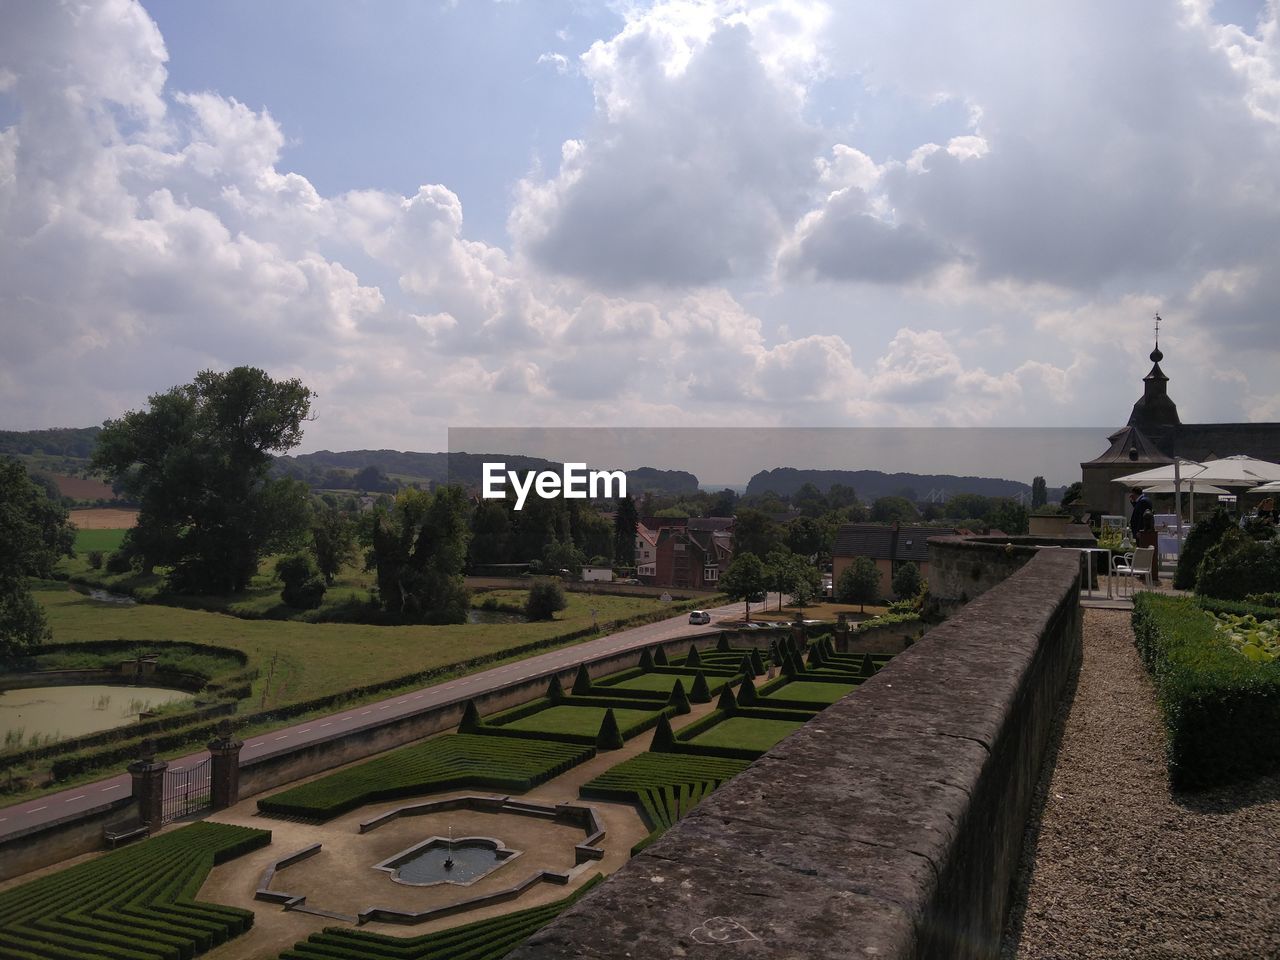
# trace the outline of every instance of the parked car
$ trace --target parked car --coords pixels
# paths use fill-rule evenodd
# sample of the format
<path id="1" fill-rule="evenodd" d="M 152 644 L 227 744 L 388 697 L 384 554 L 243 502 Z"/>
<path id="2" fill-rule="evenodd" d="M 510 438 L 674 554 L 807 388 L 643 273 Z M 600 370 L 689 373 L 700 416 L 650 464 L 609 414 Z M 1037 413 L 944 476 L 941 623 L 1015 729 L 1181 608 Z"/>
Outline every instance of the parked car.
<path id="1" fill-rule="evenodd" d="M 766 594 L 763 592 L 758 592 L 747 597 L 748 602 L 753 603 L 763 603 L 766 599 Z"/>
<path id="2" fill-rule="evenodd" d="M 616 581 L 619 585 L 640 585 L 641 581 L 636 578 L 624 578 Z"/>
<path id="3" fill-rule="evenodd" d="M 692 625 L 707 625 L 711 623 L 711 617 L 709 612 L 696 610 L 690 613 L 688 622 Z"/>

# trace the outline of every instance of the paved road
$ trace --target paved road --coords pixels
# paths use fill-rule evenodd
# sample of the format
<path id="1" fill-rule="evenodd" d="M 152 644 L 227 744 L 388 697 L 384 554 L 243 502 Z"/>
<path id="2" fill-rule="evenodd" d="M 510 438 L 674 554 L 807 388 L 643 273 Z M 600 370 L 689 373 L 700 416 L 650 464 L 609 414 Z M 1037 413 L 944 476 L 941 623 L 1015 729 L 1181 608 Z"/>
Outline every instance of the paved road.
<path id="1" fill-rule="evenodd" d="M 693 636 L 716 629 L 717 621 L 740 618 L 744 608 L 741 602 L 711 609 L 712 626 L 689 626 L 687 613 L 659 622 L 621 631 L 589 642 L 577 644 L 439 684 L 255 736 L 247 740 L 241 754 L 242 761 L 281 752 L 339 733 L 373 727 L 396 717 L 461 700 L 510 685 L 538 675 L 573 667 L 582 661 L 683 636 Z M 131 777 L 126 773 L 8 807 L 0 808 L 0 839 L 17 831 L 66 817 L 130 794 Z M 177 771 L 206 759 L 208 752 L 203 751 L 170 761 L 169 771 Z M 776 594 L 770 594 L 773 604 L 777 603 Z"/>

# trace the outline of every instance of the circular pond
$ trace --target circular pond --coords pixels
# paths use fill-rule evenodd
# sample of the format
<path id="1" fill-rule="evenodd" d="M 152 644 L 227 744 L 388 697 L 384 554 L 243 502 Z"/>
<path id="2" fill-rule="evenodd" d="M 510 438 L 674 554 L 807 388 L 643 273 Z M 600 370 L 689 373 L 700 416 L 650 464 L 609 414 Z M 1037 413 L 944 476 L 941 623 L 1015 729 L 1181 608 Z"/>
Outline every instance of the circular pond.
<path id="1" fill-rule="evenodd" d="M 378 864 L 374 868 L 389 871 L 393 880 L 406 884 L 423 886 L 444 883 L 467 885 L 486 875 L 509 860 L 519 855 L 519 851 L 509 849 L 493 838 L 470 837 L 451 840 L 435 836 Z"/>
<path id="2" fill-rule="evenodd" d="M 22 688 L 0 692 L 0 733 L 5 747 L 14 748 L 32 743 L 32 738 L 64 738 L 78 736 L 128 724 L 137 720 L 139 713 L 192 696 L 188 691 L 157 687 L 101 685 L 67 685 L 61 686 Z"/>

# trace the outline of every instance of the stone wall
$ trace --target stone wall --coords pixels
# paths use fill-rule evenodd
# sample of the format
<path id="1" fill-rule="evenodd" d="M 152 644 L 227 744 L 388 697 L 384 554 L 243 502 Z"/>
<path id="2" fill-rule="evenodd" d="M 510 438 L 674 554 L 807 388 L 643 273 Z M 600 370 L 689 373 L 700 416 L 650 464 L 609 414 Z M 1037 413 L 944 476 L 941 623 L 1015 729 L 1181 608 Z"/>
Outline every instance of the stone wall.
<path id="1" fill-rule="evenodd" d="M 1011 576 L 1041 550 L 1047 548 L 1072 549 L 1095 546 L 1096 542 L 1092 537 L 1041 537 L 1021 536 L 999 537 L 971 536 L 932 537 L 928 544 L 931 570 L 929 581 L 930 602 L 934 605 L 933 613 L 949 614 Z M 1077 565 L 1082 564 L 1081 555 L 1073 552 Z"/>
<path id="2" fill-rule="evenodd" d="M 8 880 L 33 870 L 103 848 L 105 827 L 137 819 L 137 803 L 131 797 L 122 797 L 84 812 L 6 836 L 0 842 L 0 881 Z"/>
<path id="3" fill-rule="evenodd" d="M 1028 551 L 1005 581 L 992 585 L 951 619 L 935 627 L 854 693 L 826 710 L 714 794 L 597 889 L 512 953 L 509 960 L 636 957 L 883 958 L 996 958 L 1023 832 L 1049 738 L 1052 716 L 1081 654 L 1077 555 L 1061 550 Z"/>

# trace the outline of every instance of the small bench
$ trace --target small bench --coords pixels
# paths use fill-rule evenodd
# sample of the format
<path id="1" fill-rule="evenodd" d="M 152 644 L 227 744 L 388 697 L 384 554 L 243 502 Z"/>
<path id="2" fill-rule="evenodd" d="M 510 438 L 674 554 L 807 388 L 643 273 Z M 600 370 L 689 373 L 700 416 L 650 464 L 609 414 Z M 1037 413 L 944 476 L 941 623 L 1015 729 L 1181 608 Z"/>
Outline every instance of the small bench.
<path id="1" fill-rule="evenodd" d="M 150 828 L 148 824 L 137 822 L 128 822 L 120 824 L 110 825 L 104 828 L 104 839 L 113 851 L 119 843 L 126 843 L 141 837 L 149 837 Z"/>

